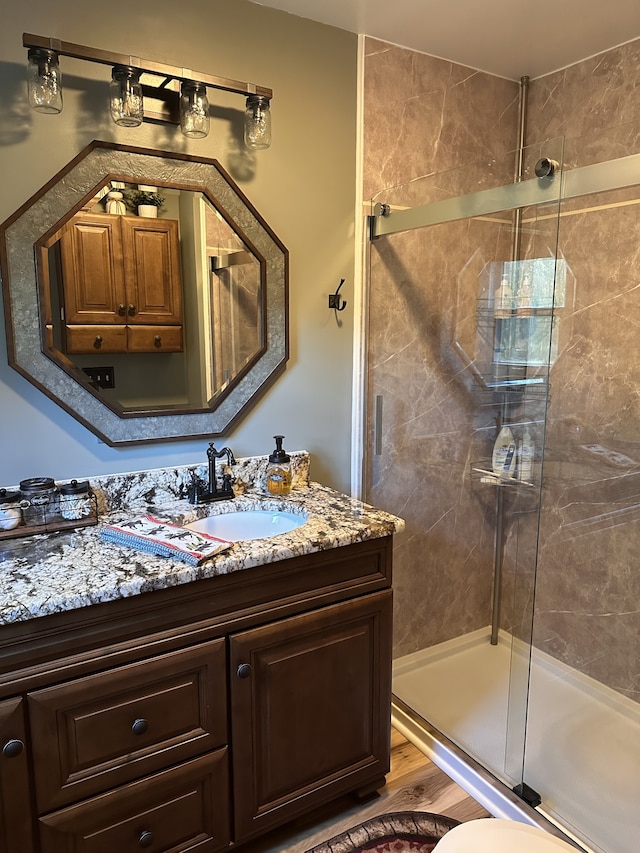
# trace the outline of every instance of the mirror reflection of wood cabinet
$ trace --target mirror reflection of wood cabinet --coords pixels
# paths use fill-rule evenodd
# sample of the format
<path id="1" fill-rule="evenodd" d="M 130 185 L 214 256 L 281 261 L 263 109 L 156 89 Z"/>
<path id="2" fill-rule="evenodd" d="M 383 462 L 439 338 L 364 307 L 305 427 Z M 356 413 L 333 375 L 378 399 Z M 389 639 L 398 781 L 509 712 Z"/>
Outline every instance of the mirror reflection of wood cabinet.
<path id="1" fill-rule="evenodd" d="M 183 350 L 182 291 L 178 220 L 157 219 L 89 213 L 81 213 L 74 218 L 61 236 L 61 254 L 65 347 L 67 353 L 176 352 Z"/>

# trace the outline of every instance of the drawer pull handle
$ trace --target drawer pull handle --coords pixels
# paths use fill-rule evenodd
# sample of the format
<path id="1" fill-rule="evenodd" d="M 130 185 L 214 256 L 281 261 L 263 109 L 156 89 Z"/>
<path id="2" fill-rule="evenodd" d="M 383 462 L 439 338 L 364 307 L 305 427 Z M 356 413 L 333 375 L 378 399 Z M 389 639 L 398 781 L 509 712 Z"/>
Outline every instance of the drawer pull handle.
<path id="1" fill-rule="evenodd" d="M 131 729 L 134 735 L 140 735 L 144 734 L 148 731 L 149 725 L 147 720 L 143 718 L 137 718 L 133 723 Z"/>
<path id="2" fill-rule="evenodd" d="M 153 832 L 149 831 L 143 831 L 139 838 L 139 845 L 144 848 L 149 847 L 153 844 L 154 840 Z"/>
<path id="3" fill-rule="evenodd" d="M 250 677 L 252 670 L 251 665 L 246 663 L 238 665 L 237 672 L 237 676 L 242 679 L 246 679 L 246 678 Z"/>
<path id="4" fill-rule="evenodd" d="M 102 336 L 98 335 L 95 337 L 94 344 L 94 348 L 98 349 L 100 348 L 103 341 L 103 340 Z"/>
<path id="5" fill-rule="evenodd" d="M 24 744 L 21 740 L 17 739 L 11 739 L 5 743 L 2 752 L 3 756 L 7 758 L 12 758 L 16 757 L 21 754 L 24 748 Z"/>
<path id="6" fill-rule="evenodd" d="M 154 344 L 156 347 L 160 347 L 162 343 L 162 340 L 160 335 L 155 335 L 154 338 Z"/>

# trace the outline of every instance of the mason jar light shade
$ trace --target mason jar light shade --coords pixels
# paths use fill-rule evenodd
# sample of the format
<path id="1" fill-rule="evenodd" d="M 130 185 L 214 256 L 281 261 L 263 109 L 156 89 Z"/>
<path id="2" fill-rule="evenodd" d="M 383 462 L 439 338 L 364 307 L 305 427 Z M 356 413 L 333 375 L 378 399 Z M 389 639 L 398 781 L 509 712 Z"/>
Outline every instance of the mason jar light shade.
<path id="1" fill-rule="evenodd" d="M 35 110 L 43 113 L 56 114 L 61 112 L 63 107 L 62 94 L 62 77 L 59 65 L 58 56 L 54 51 L 42 48 L 33 48 L 28 51 L 27 73 L 28 77 L 28 94 L 30 106 Z"/>
<path id="2" fill-rule="evenodd" d="M 265 149 L 271 146 L 271 116 L 269 99 L 260 95 L 251 95 L 247 98 L 244 122 L 244 138 L 246 146 L 251 149 Z"/>
<path id="3" fill-rule="evenodd" d="M 110 85 L 110 108 L 112 119 L 117 125 L 125 127 L 137 127 L 143 122 L 143 100 L 142 89 L 139 79 L 141 73 L 138 69 L 128 66 L 114 66 L 112 73 L 112 79 Z"/>
<path id="4" fill-rule="evenodd" d="M 208 136 L 210 120 L 206 86 L 200 82 L 184 81 L 181 86 L 180 107 L 180 125 L 183 134 L 190 138 L 202 138 Z"/>

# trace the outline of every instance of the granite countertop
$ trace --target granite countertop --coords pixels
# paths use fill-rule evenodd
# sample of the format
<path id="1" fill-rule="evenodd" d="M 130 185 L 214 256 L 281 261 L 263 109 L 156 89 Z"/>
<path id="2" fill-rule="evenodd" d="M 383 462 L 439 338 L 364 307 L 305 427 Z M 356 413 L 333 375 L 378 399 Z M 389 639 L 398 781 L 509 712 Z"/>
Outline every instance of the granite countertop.
<path id="1" fill-rule="evenodd" d="M 120 475 L 102 491 L 91 483 L 102 498 L 98 525 L 77 530 L 43 534 L 0 542 L 0 624 L 8 624 L 184 584 L 286 559 L 394 534 L 403 531 L 404 522 L 398 518 L 319 484 L 308 481 L 308 456 L 301 452 L 294 461 L 294 487 L 289 495 L 280 499 L 266 494 L 258 478 L 248 477 L 252 461 L 257 459 L 259 471 L 262 457 L 251 457 L 242 469 L 235 500 L 196 507 L 178 498 L 177 482 L 183 482 L 188 469 L 170 469 L 133 475 Z M 148 512 L 158 518 L 179 523 L 187 523 L 209 514 L 257 507 L 300 512 L 308 516 L 304 524 L 292 531 L 267 538 L 234 543 L 232 548 L 194 567 L 170 558 L 151 555 L 100 540 L 102 526 L 128 520 Z M 125 482 L 127 499 L 121 499 Z M 150 487 L 149 474 L 156 475 Z M 110 505 L 105 509 L 107 491 Z"/>

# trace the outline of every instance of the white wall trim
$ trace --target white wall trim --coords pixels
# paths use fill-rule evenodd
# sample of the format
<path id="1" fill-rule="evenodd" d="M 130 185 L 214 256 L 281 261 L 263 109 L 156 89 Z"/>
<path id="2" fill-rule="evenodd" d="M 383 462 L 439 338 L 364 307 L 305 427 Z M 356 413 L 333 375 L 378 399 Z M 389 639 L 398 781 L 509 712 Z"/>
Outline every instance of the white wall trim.
<path id="1" fill-rule="evenodd" d="M 367 241 L 365 231 L 366 219 L 364 215 L 363 183 L 364 135 L 364 82 L 365 36 L 358 35 L 357 81 L 356 179 L 355 193 L 354 268 L 352 413 L 351 444 L 351 493 L 354 498 L 363 499 L 363 469 L 365 450 L 366 426 L 366 377 L 368 278 L 366 274 Z"/>

